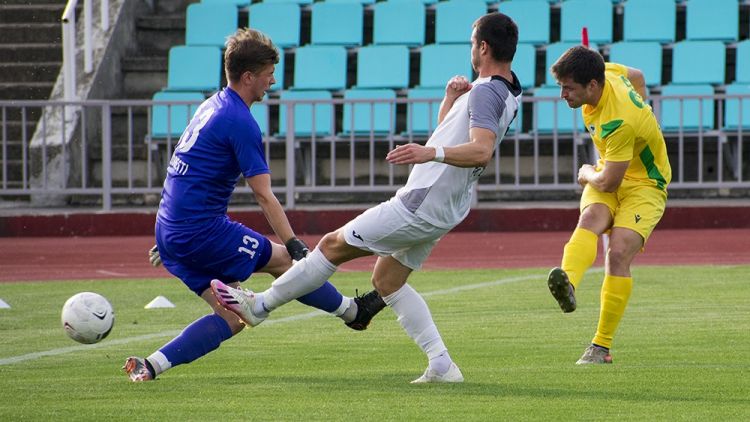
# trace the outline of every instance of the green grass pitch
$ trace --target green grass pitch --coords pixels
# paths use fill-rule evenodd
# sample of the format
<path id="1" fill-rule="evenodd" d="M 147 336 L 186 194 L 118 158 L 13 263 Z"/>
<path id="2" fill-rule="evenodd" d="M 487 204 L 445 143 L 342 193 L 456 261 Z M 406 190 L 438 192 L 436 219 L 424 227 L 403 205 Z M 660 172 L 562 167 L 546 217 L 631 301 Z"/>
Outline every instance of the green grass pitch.
<path id="1" fill-rule="evenodd" d="M 174 279 L 18 283 L 0 284 L 0 297 L 13 307 L 0 310 L 0 420 L 181 420 L 356 421 L 629 420 L 750 420 L 750 266 L 696 266 L 692 267 L 639 267 L 634 271 L 635 289 L 613 347 L 614 365 L 581 368 L 574 363 L 594 334 L 598 311 L 602 270 L 590 270 L 578 291 L 579 310 L 563 315 L 546 289 L 546 269 L 429 271 L 413 273 L 411 284 L 424 295 L 451 354 L 464 373 L 467 382 L 459 385 L 409 385 L 426 367 L 426 358 L 402 330 L 390 309 L 385 309 L 365 332 L 352 332 L 338 319 L 295 303 L 281 308 L 264 325 L 243 332 L 197 362 L 172 369 L 155 382 L 131 384 L 120 368 L 128 355 L 147 356 L 179 332 L 187 324 L 209 311 L 207 306 Z M 112 335 L 99 344 L 84 347 L 67 338 L 59 324 L 60 309 L 67 298 L 80 291 L 95 291 L 108 298 L 115 308 L 116 322 Z M 332 280 L 346 295 L 369 290 L 369 273 L 338 273 Z M 177 305 L 174 309 L 143 309 L 156 295 L 164 295 Z M 269 277 L 258 277 L 245 284 L 261 290 L 271 281 Z"/>

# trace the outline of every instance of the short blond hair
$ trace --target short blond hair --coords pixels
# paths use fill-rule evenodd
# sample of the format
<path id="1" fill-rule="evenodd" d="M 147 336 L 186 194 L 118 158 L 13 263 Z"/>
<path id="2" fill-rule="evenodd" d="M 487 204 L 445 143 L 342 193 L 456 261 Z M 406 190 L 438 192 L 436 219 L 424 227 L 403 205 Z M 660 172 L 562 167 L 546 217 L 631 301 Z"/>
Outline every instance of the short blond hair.
<path id="1" fill-rule="evenodd" d="M 247 71 L 255 74 L 265 67 L 271 64 L 275 64 L 279 62 L 279 54 L 278 50 L 269 37 L 261 32 L 250 28 L 240 28 L 232 35 L 228 37 L 225 45 L 226 49 L 224 55 L 224 66 L 227 79 L 232 82 L 238 81 L 243 73 Z"/>

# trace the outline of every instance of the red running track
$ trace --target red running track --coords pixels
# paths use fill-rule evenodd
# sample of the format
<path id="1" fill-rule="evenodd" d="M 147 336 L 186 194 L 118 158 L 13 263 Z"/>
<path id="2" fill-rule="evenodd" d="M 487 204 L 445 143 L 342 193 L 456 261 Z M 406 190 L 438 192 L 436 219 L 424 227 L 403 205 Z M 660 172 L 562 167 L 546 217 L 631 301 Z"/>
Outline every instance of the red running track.
<path id="1" fill-rule="evenodd" d="M 56 237 L 0 238 L 0 282 L 84 279 L 171 277 L 163 268 L 152 268 L 147 261 L 147 251 L 153 244 L 153 238 L 144 236 L 126 237 Z M 449 234 L 439 243 L 425 264 L 424 269 L 552 267 L 559 265 L 563 247 L 571 232 L 457 232 Z M 634 265 L 750 265 L 750 229 L 656 230 L 643 253 L 636 258 Z M 364 258 L 341 266 L 344 271 L 370 270 L 375 258 Z M 321 236 L 302 236 L 312 246 Z M 601 255 L 596 265 L 601 265 Z"/>

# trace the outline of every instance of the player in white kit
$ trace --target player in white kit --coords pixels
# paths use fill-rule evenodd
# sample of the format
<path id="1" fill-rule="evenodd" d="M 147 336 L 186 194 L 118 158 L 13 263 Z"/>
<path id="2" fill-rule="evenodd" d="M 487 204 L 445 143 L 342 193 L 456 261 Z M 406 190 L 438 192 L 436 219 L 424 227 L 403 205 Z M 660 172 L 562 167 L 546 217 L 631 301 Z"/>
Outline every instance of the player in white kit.
<path id="1" fill-rule="evenodd" d="M 428 369 L 412 383 L 439 382 L 463 382 L 463 375 L 451 358 L 423 298 L 406 282 L 410 273 L 420 267 L 440 238 L 463 220 L 469 212 L 474 186 L 517 113 L 520 105 L 521 86 L 511 68 L 518 37 L 517 25 L 507 16 L 500 13 L 490 13 L 478 19 L 473 25 L 471 62 L 479 77 L 472 83 L 462 76 L 457 76 L 448 81 L 438 117 L 439 125 L 424 146 L 413 143 L 398 146 L 386 155 L 387 162 L 402 165 L 415 164 L 405 185 L 390 200 L 369 209 L 339 229 L 324 236 L 313 251 L 275 281 L 269 289 L 261 293 L 232 288 L 217 280 L 212 282 L 212 291 L 222 305 L 239 316 L 249 325 L 258 325 L 276 308 L 321 286 L 343 263 L 364 256 L 379 255 L 372 274 L 372 283 L 387 305 L 392 308 L 406 332 L 429 357 Z"/>

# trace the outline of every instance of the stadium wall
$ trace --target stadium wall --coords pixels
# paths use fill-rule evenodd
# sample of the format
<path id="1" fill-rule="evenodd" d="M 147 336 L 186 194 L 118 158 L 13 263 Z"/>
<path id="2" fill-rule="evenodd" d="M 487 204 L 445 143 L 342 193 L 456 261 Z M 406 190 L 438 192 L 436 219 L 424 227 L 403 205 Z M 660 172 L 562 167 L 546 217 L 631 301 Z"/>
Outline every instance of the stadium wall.
<path id="1" fill-rule="evenodd" d="M 80 236 L 141 236 L 153 234 L 155 212 L 128 212 L 70 212 L 29 214 L 0 216 L 0 237 L 57 237 Z M 472 210 L 466 219 L 454 231 L 478 232 L 568 231 L 574 229 L 578 215 L 577 203 L 544 205 L 512 205 L 491 208 L 483 207 Z M 750 201 L 703 203 L 696 201 L 669 206 L 657 229 L 693 229 L 750 228 Z M 297 234 L 323 234 L 338 228 L 362 212 L 366 208 L 348 208 L 344 209 L 314 209 L 290 210 L 287 214 Z M 273 233 L 261 211 L 253 209 L 230 212 L 230 216 L 262 233 Z"/>

